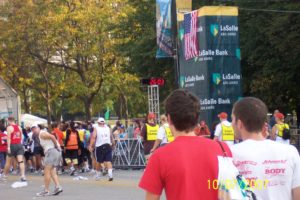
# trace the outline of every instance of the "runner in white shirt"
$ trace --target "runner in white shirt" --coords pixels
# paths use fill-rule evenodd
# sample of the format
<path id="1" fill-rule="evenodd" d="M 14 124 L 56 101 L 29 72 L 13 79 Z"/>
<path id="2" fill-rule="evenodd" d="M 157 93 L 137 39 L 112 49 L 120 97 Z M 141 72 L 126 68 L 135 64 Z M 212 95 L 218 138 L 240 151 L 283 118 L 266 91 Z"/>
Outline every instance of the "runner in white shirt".
<path id="1" fill-rule="evenodd" d="M 232 124 L 227 120 L 228 116 L 227 113 L 223 112 L 218 115 L 220 122 L 216 127 L 214 135 L 214 139 L 217 140 L 225 142 L 229 145 L 233 145 L 234 143 L 234 131 L 232 127 Z"/>
<path id="2" fill-rule="evenodd" d="M 264 126 L 267 119 L 267 107 L 261 100 L 249 97 L 239 101 L 234 105 L 232 113 L 232 124 L 235 130 L 243 140 L 244 142 L 231 146 L 231 149 L 234 163 L 241 173 L 249 182 L 259 200 L 300 200 L 300 159 L 299 154 L 295 147 L 278 143 L 271 140 L 265 139 L 262 133 L 265 127 Z"/>
<path id="3" fill-rule="evenodd" d="M 45 131 L 41 130 L 37 124 L 33 124 L 31 127 L 31 132 L 39 138 L 41 147 L 43 148 L 45 156 L 44 159 L 44 187 L 42 191 L 36 194 L 37 197 L 41 197 L 60 194 L 63 190 L 60 184 L 56 169 L 56 167 L 60 165 L 61 159 L 61 148 L 58 142 L 55 137 L 51 134 Z M 55 188 L 53 192 L 54 193 L 50 193 L 50 182 L 52 179 L 55 184 Z"/>
<path id="4" fill-rule="evenodd" d="M 90 152 L 93 152 L 93 148 L 95 144 L 95 157 L 97 162 L 96 169 L 97 177 L 96 175 L 96 180 L 100 180 L 100 175 L 101 165 L 104 165 L 108 169 L 109 181 L 113 181 L 112 164 L 112 147 L 114 143 L 113 139 L 112 141 L 112 136 L 110 128 L 105 124 L 105 122 L 104 118 L 99 118 L 98 120 L 98 124 L 94 127 L 94 131 L 91 140 L 89 150 L 90 148 Z"/>

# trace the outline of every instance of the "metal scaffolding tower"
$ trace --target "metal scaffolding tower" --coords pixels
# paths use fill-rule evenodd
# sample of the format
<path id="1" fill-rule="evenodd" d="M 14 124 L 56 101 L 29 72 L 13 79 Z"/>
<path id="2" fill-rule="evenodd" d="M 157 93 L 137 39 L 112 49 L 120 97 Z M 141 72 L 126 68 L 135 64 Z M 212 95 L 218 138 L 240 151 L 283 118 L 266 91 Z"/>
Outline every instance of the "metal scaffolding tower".
<path id="1" fill-rule="evenodd" d="M 159 86 L 157 85 L 151 85 L 149 86 L 148 87 L 148 100 L 149 112 L 151 112 L 155 113 L 158 121 L 159 121 L 160 117 L 160 113 L 159 96 Z"/>

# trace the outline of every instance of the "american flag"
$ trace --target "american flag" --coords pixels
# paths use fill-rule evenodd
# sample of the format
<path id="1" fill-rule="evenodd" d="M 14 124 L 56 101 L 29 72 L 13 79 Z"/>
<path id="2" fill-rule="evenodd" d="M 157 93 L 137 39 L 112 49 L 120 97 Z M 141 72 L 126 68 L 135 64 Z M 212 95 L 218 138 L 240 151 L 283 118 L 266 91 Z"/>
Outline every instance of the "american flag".
<path id="1" fill-rule="evenodd" d="M 198 12 L 197 10 L 190 13 L 184 15 L 184 31 L 185 49 L 184 47 L 185 59 L 187 60 L 195 57 L 198 56 L 198 49 L 197 30 Z"/>

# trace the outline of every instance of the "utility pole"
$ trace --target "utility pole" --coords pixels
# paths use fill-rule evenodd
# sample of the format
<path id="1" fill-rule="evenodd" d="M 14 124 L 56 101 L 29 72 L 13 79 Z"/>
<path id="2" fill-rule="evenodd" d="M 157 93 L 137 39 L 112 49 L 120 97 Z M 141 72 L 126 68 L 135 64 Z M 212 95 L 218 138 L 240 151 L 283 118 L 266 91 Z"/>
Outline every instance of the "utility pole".
<path id="1" fill-rule="evenodd" d="M 174 65 L 175 79 L 176 87 L 179 88 L 180 86 L 179 80 L 180 72 L 179 54 L 178 49 L 178 45 L 177 30 L 178 30 L 177 23 L 177 15 L 176 0 L 172 0 L 171 5 L 171 21 L 172 25 L 173 41 L 173 55 Z"/>

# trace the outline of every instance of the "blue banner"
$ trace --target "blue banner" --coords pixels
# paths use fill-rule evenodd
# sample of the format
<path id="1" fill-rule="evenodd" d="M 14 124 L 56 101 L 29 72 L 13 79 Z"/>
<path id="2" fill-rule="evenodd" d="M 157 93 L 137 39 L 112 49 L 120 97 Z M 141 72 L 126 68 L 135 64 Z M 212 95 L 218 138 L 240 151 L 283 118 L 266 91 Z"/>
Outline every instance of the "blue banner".
<path id="1" fill-rule="evenodd" d="M 171 4 L 172 0 L 156 0 L 156 19 L 157 39 L 157 45 L 158 47 L 156 55 L 157 58 L 173 57 L 173 36 L 172 32 L 171 13 Z"/>

